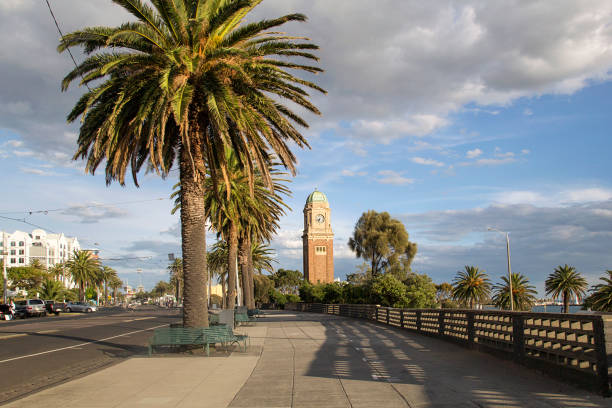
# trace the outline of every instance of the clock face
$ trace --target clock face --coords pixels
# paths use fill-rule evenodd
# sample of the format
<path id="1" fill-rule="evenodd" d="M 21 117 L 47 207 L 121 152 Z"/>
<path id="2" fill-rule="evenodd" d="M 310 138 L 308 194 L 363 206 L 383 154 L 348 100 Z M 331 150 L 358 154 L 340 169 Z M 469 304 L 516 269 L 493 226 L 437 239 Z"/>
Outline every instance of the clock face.
<path id="1" fill-rule="evenodd" d="M 316 216 L 316 221 L 320 224 L 324 223 L 325 219 L 325 216 L 321 214 L 320 214 Z"/>

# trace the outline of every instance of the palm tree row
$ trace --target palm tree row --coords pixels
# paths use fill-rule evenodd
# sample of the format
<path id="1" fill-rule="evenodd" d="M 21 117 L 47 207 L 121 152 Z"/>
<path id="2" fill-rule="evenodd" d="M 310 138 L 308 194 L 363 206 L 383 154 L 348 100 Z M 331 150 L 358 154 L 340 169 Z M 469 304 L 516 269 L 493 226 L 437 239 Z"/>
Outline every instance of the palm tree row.
<path id="1" fill-rule="evenodd" d="M 122 281 L 119 279 L 115 270 L 107 266 L 101 265 L 100 261 L 96 258 L 88 251 L 83 251 L 75 250 L 72 257 L 62 266 L 62 270 L 67 270 L 79 290 L 79 301 L 85 301 L 85 292 L 88 287 L 94 288 L 99 293 L 102 289 L 105 303 L 108 301 L 108 288 L 113 289 L 114 298 L 116 299 L 117 291 L 122 285 Z"/>
<path id="2" fill-rule="evenodd" d="M 492 286 L 485 272 L 474 266 L 466 266 L 464 271 L 458 272 L 453 283 L 452 295 L 454 299 L 473 308 L 475 303 L 483 303 L 491 300 L 494 305 L 502 309 L 510 309 L 510 295 L 514 302 L 515 310 L 531 310 L 536 300 L 535 296 L 537 292 L 524 275 L 516 273 L 511 274 L 512 285 L 509 285 L 509 280 L 507 276 L 502 276 L 502 283 Z M 563 313 L 569 313 L 569 305 L 571 297 L 581 298 L 585 296 L 588 284 L 586 280 L 574 267 L 566 265 L 558 267 L 549 275 L 545 282 L 545 288 L 546 294 L 557 298 L 561 297 L 563 301 Z M 612 271 L 607 271 L 608 277 L 601 278 L 606 284 L 595 285 L 592 289 L 592 295 L 584 302 L 594 310 L 605 310 L 612 311 Z M 493 298 L 489 298 L 493 290 Z M 509 293 L 512 286 L 512 295 Z"/>
<path id="3" fill-rule="evenodd" d="M 308 111 L 319 114 L 318 110 L 309 100 L 308 88 L 324 92 L 318 85 L 293 75 L 298 71 L 317 74 L 321 68 L 290 61 L 293 56 L 318 61 L 312 51 L 319 48 L 307 39 L 280 33 L 274 29 L 288 22 L 307 20 L 301 13 L 245 24 L 244 18 L 263 0 L 195 0 L 151 1 L 152 7 L 140 0 L 112 0 L 134 16 L 136 20 L 116 27 L 93 27 L 70 33 L 61 39 L 59 51 L 81 46 L 89 57 L 65 77 L 62 85 L 64 90 L 77 79 L 91 88 L 80 99 L 68 117 L 68 121 L 82 120 L 75 159 L 85 159 L 87 171 L 93 173 L 104 162 L 107 184 L 115 180 L 124 185 L 128 166 L 136 185 L 138 172 L 144 167 L 166 177 L 174 164 L 179 168 L 183 267 L 184 327 L 208 326 L 207 289 L 202 283 L 207 281 L 206 231 L 205 220 L 216 218 L 206 200 L 206 184 L 211 181 L 215 194 L 222 190 L 230 201 L 232 186 L 227 150 L 229 148 L 247 179 L 252 198 L 258 176 L 266 188 L 272 192 L 271 157 L 275 157 L 282 166 L 294 173 L 296 159 L 289 146 L 293 141 L 299 148 L 309 146 L 295 126 L 307 127 L 307 122 L 281 102 L 287 100 Z M 264 237 L 271 230 L 259 226 L 242 230 L 233 224 L 238 216 L 254 216 L 241 208 L 227 205 L 221 211 L 233 214 L 232 222 L 223 222 L 214 227 L 231 246 L 228 257 L 234 257 L 234 246 L 248 248 L 249 242 Z M 249 265 L 248 251 L 242 264 Z"/>

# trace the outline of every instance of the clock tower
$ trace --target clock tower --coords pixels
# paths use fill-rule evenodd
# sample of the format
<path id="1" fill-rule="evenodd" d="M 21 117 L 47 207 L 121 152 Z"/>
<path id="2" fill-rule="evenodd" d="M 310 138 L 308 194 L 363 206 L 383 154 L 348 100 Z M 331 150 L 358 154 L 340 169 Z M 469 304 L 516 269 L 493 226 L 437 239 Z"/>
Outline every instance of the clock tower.
<path id="1" fill-rule="evenodd" d="M 325 194 L 316 190 L 307 197 L 304 211 L 303 256 L 304 278 L 312 283 L 330 283 L 334 281 L 333 248 L 333 236 L 330 217 L 331 212 L 327 198 Z"/>

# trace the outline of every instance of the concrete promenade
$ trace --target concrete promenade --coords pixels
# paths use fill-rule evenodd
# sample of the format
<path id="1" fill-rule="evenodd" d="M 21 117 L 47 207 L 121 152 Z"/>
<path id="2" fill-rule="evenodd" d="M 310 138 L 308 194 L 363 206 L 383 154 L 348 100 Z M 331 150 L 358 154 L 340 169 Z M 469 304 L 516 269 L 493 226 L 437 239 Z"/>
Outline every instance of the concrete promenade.
<path id="1" fill-rule="evenodd" d="M 360 320 L 320 314 L 270 312 L 253 327 L 237 328 L 251 336 L 252 343 L 247 353 L 235 351 L 229 355 L 217 350 L 209 358 L 199 353 L 189 356 L 164 354 L 151 358 L 134 358 L 88 376 L 43 391 L 6 405 L 10 407 L 42 406 L 49 407 L 263 407 L 369 407 L 612 407 L 612 401 L 562 383 L 528 369 L 486 354 L 467 350 L 451 343 Z"/>

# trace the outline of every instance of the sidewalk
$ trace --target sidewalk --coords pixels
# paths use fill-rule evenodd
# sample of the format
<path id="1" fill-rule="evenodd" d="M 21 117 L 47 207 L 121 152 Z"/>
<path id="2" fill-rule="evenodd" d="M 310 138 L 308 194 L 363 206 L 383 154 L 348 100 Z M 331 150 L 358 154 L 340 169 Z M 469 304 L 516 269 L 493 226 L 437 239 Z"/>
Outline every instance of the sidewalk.
<path id="1" fill-rule="evenodd" d="M 251 341 L 248 353 L 234 352 L 226 357 L 222 352 L 214 353 L 212 357 L 200 356 L 176 357 L 167 355 L 151 357 L 133 358 L 111 367 L 76 380 L 48 389 L 5 405 L 12 408 L 38 406 L 49 408 L 67 408 L 86 407 L 90 408 L 131 407 L 167 407 L 188 408 L 193 407 L 216 408 L 228 406 L 251 374 L 259 358 L 267 330 L 266 326 L 238 327 L 236 331 L 249 334 Z"/>
<path id="2" fill-rule="evenodd" d="M 294 408 L 453 407 L 539 407 L 612 407 L 612 401 L 552 379 L 537 372 L 487 354 L 465 349 L 455 344 L 362 320 L 308 313 L 270 312 L 253 327 L 242 327 L 237 330 L 250 334 L 251 345 L 247 353 L 237 351 L 228 356 L 217 351 L 209 357 L 193 356 L 176 357 L 170 354 L 151 358 L 134 358 L 107 369 L 11 403 L 7 407 L 129 407 Z"/>

